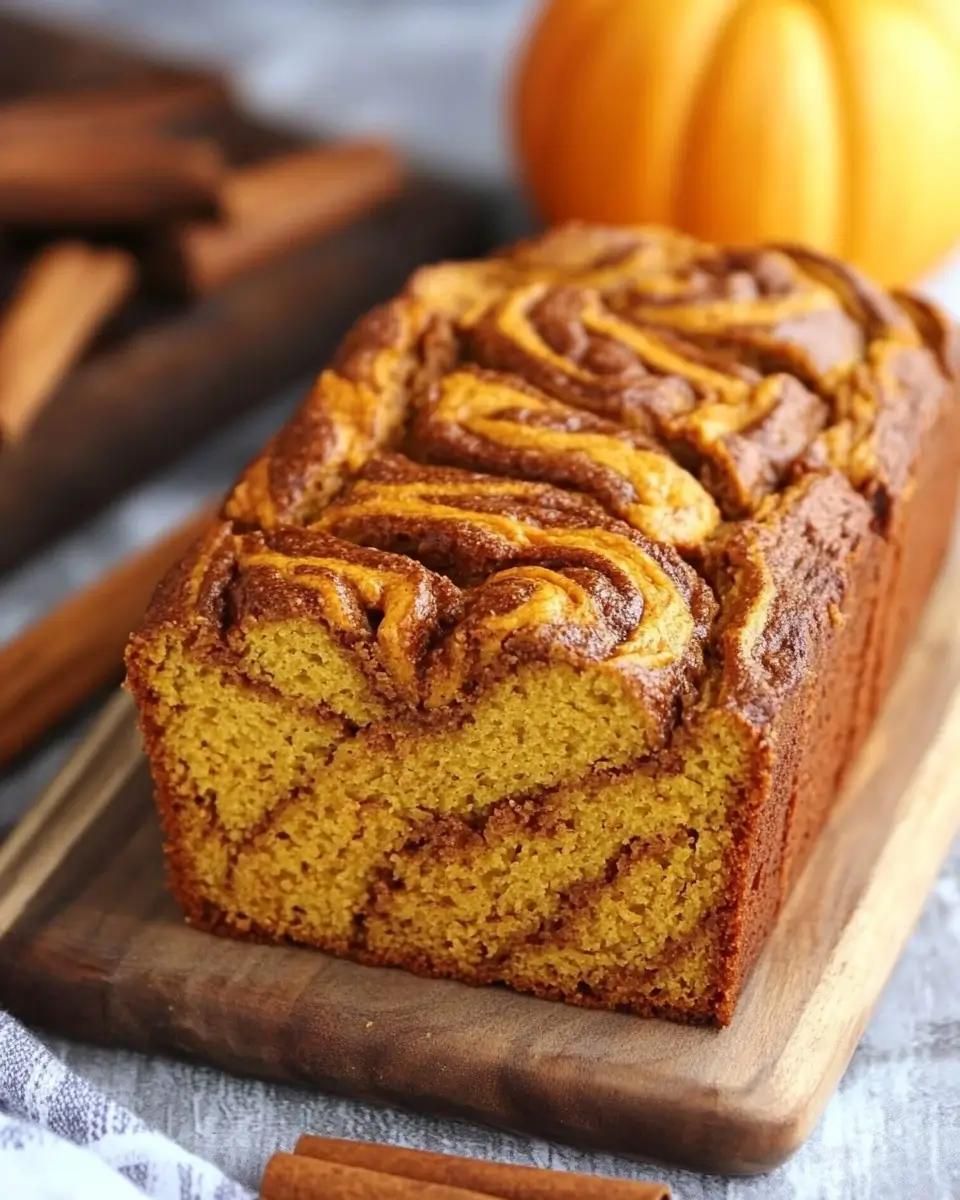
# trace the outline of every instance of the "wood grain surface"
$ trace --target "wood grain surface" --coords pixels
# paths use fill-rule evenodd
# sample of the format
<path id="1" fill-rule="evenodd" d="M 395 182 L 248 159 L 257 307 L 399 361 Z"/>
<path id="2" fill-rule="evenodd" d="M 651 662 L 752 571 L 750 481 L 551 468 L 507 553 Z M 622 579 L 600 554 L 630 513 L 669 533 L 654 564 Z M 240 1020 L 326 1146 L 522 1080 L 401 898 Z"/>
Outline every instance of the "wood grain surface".
<path id="1" fill-rule="evenodd" d="M 147 282 L 77 370 L 58 389 L 22 441 L 0 454 L 0 573 L 6 571 L 254 405 L 275 397 L 283 387 L 310 378 L 324 363 L 354 318 L 397 290 L 409 273 L 424 261 L 472 254 L 488 248 L 490 200 L 448 184 L 416 177 L 393 202 L 335 232 L 321 230 L 314 241 L 190 304 Z M 146 57 L 89 37 L 46 28 L 0 14 L 0 101 L 64 90 L 83 91 L 119 83 L 141 92 L 152 84 L 173 83 L 217 94 L 217 81 L 211 74 Z M 232 165 L 254 163 L 303 145 L 303 137 L 259 122 L 225 103 L 189 131 L 214 140 Z M 0 243 L 0 298 L 9 291 L 30 247 Z"/>
<path id="2" fill-rule="evenodd" d="M 731 1028 L 719 1032 L 566 1007 L 492 988 L 479 989 L 351 964 L 311 950 L 225 941 L 188 929 L 164 889 L 159 834 L 128 700 L 117 697 L 77 757 L 0 851 L 0 1001 L 17 1015 L 71 1037 L 204 1059 L 228 1070 L 308 1085 L 433 1113 L 459 1116 L 579 1145 L 727 1173 L 762 1172 L 785 1160 L 810 1132 L 847 1063 L 960 823 L 960 781 L 954 768 L 960 745 L 960 574 L 943 579 L 885 712 L 756 967 Z"/>

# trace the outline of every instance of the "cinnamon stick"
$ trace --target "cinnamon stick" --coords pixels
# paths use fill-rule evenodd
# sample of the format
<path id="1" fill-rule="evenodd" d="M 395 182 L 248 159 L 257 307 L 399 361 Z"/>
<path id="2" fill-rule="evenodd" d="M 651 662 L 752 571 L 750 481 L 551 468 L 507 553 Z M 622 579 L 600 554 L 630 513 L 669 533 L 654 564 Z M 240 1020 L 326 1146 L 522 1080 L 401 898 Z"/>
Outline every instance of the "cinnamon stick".
<path id="1" fill-rule="evenodd" d="M 157 254 L 158 272 L 191 295 L 206 295 L 249 271 L 354 220 L 400 190 L 403 170 L 395 153 L 388 146 L 374 142 L 354 142 L 332 147 L 315 147 L 277 157 L 230 173 L 220 190 L 220 222 L 194 222 L 177 229 L 160 243 Z"/>
<path id="2" fill-rule="evenodd" d="M 33 226 L 90 227 L 141 224 L 215 211 L 223 166 L 220 151 L 213 143 L 202 140 L 177 140 L 135 131 L 104 134 L 93 131 L 54 137 L 0 139 L 0 222 Z"/>
<path id="3" fill-rule="evenodd" d="M 20 137 L 43 138 L 164 129 L 185 122 L 192 123 L 223 108 L 229 102 L 229 93 L 223 81 L 212 75 L 154 80 L 146 82 L 31 96 L 0 105 L 0 141 Z"/>
<path id="4" fill-rule="evenodd" d="M 79 242 L 68 241 L 53 244 L 44 249 L 27 268 L 9 305 L 0 318 L 0 444 L 19 439 L 107 317 L 117 309 L 133 287 L 137 271 L 132 257 L 119 249 L 95 249 Z"/>
<path id="5" fill-rule="evenodd" d="M 295 1154 L 325 1162 L 365 1169 L 415 1181 L 420 1189 L 426 1184 L 455 1187 L 506 1200 L 669 1200 L 670 1191 L 664 1184 L 629 1181 L 499 1163 L 370 1143 L 303 1135 L 297 1142 Z"/>
<path id="6" fill-rule="evenodd" d="M 121 674 L 125 643 L 143 615 L 155 586 L 167 568 L 182 555 L 210 523 L 213 511 L 202 511 L 68 599 L 0 650 L 0 765 L 16 757 L 98 687 Z"/>
<path id="7" fill-rule="evenodd" d="M 484 1200 L 483 1194 L 451 1186 L 417 1182 L 406 1178 L 278 1152 L 269 1160 L 261 1184 L 261 1200 Z"/>

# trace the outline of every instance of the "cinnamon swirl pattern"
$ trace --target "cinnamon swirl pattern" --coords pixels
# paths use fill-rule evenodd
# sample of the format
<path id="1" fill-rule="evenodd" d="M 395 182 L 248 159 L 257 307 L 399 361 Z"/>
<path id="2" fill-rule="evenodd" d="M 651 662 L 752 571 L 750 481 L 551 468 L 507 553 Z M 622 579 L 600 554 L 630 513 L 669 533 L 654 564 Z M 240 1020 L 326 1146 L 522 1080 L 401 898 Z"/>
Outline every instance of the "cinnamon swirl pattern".
<path id="1" fill-rule="evenodd" d="M 546 481 L 594 496 L 611 512 L 653 540 L 690 552 L 703 545 L 719 523 L 719 511 L 708 491 L 651 437 L 554 399 L 516 378 L 466 366 L 445 376 L 434 388 L 418 415 L 413 437 L 422 454 L 436 461 L 456 461 L 473 468 Z"/>
<path id="2" fill-rule="evenodd" d="M 423 700 L 428 708 L 452 701 L 507 656 L 571 654 L 580 662 L 603 660 L 635 681 L 638 689 L 651 685 L 655 704 L 702 665 L 701 647 L 713 612 L 713 600 L 703 582 L 675 555 L 608 517 L 600 506 L 550 486 L 430 468 L 411 468 L 404 460 L 382 460 L 339 501 L 327 509 L 319 526 L 346 540 L 405 554 L 468 586 L 463 618 L 445 639 L 426 678 Z"/>
<path id="3" fill-rule="evenodd" d="M 730 1020 L 743 979 L 874 715 L 943 552 L 957 470 L 956 335 L 929 303 L 880 291 L 850 268 L 797 247 L 728 251 L 659 229 L 613 230 L 570 225 L 481 261 L 421 269 L 401 295 L 359 322 L 298 413 L 239 478 L 214 529 L 166 580 L 128 653 L 129 684 L 137 699 L 165 826 L 173 887 L 192 922 L 221 933 L 292 939 L 360 959 L 479 983 L 496 982 L 571 1002 L 720 1023 Z"/>

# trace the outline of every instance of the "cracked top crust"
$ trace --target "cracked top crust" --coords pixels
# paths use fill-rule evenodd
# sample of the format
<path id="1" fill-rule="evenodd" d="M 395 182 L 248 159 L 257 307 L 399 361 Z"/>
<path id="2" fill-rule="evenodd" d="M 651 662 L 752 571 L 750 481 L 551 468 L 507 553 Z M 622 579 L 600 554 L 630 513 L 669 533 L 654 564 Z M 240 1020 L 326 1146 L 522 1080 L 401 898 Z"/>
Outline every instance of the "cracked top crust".
<path id="1" fill-rule="evenodd" d="M 146 627 L 175 626 L 216 642 L 232 620 L 296 613 L 324 622 L 345 645 L 364 645 L 399 703 L 426 711 L 461 699 L 507 661 L 559 658 L 618 670 L 664 718 L 701 685 L 709 660 L 721 663 L 712 694 L 761 722 L 808 665 L 819 621 L 842 606 L 845 562 L 864 538 L 885 536 L 900 497 L 909 492 L 918 447 L 948 399 L 958 360 L 955 333 L 937 309 L 911 296 L 887 294 L 836 261 L 790 246 L 731 252 L 657 229 L 616 230 L 571 224 L 478 262 L 442 264 L 417 271 L 401 295 L 359 321 L 298 412 L 243 474 L 224 504 L 221 522 L 159 589 Z"/>

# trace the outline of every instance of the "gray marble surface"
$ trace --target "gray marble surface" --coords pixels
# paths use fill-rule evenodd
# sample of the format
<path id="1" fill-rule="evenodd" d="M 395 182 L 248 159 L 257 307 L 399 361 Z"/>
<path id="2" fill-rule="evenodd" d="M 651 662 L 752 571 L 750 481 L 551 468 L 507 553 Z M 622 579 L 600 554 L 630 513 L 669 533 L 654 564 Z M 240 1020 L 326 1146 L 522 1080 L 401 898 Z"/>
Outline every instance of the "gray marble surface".
<path id="1" fill-rule="evenodd" d="M 457 1123 L 428 1120 L 297 1089 L 237 1079 L 212 1069 L 47 1039 L 71 1064 L 188 1148 L 210 1158 L 251 1186 L 274 1148 L 288 1147 L 302 1130 L 456 1151 L 486 1157 L 621 1175 L 667 1177 L 681 1200 L 706 1200 L 921 1197 L 925 1200 L 960 1199 L 960 846 L 952 854 L 836 1095 L 810 1141 L 786 1166 L 761 1179 L 723 1180 L 661 1170 Z M 504 178 L 509 156 L 497 115 L 504 59 L 534 4 L 528 0 L 33 0 L 18 7 L 228 66 L 243 97 L 263 111 L 311 126 L 387 132 L 423 161 L 462 175 Z M 64 595 L 220 489 L 297 398 L 292 393 L 249 419 L 0 585 L 0 642 Z M 0 783 L 0 822 L 22 809 L 51 776 L 85 726 L 84 719 L 54 745 Z M 930 289 L 960 313 L 960 268 L 941 272 Z"/>

